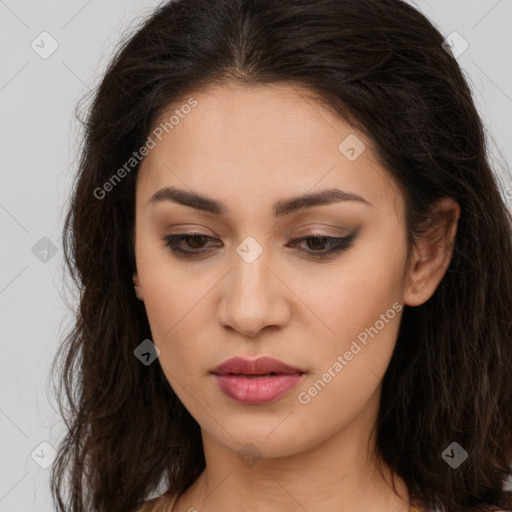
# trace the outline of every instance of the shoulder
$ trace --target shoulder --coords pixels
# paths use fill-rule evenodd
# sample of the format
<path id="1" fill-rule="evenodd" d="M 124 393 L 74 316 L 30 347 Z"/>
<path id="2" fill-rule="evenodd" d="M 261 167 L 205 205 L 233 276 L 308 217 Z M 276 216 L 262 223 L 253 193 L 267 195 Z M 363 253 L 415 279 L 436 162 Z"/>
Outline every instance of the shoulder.
<path id="1" fill-rule="evenodd" d="M 167 494 L 162 495 L 145 501 L 142 505 L 136 512 L 170 512 L 175 501 L 176 501 L 176 497 L 173 497 Z"/>

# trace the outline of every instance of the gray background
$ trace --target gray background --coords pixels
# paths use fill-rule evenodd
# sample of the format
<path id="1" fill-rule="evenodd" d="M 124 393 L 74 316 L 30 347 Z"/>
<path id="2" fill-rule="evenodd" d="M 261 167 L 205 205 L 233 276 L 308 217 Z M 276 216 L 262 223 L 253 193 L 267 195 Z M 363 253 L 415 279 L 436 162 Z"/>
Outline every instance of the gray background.
<path id="1" fill-rule="evenodd" d="M 48 388 L 49 366 L 64 332 L 69 327 L 72 317 L 66 305 L 76 308 L 76 296 L 63 272 L 61 241 L 62 220 L 77 162 L 79 124 L 74 118 L 74 109 L 79 99 L 98 83 L 117 43 L 161 2 L 136 0 L 70 0 L 66 1 L 0 0 L 0 38 L 2 53 L 0 76 L 1 156 L 0 221 L 2 236 L 0 271 L 1 356 L 0 361 L 0 512 L 53 511 L 48 484 L 49 468 L 45 468 L 52 460 L 51 444 L 56 446 L 64 431 Z M 429 0 L 414 3 L 447 36 L 456 30 L 469 44 L 469 48 L 457 59 L 470 81 L 478 108 L 488 129 L 496 171 L 504 190 L 512 184 L 507 162 L 512 159 L 512 129 L 509 120 L 512 115 L 512 70 L 510 52 L 512 45 L 512 0 Z M 40 34 L 46 30 L 58 44 L 57 51 L 43 59 L 31 46 L 33 40 L 44 52 L 51 48 L 49 38 L 42 44 Z M 43 252 L 55 246 L 57 254 Z M 512 187 L 506 194 L 512 204 Z"/>

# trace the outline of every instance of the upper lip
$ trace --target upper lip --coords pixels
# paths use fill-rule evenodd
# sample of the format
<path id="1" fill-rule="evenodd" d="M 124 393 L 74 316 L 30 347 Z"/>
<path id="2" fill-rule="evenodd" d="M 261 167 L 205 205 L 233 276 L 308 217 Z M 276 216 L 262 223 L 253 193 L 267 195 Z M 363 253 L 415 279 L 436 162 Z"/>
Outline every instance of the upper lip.
<path id="1" fill-rule="evenodd" d="M 264 356 L 252 360 L 239 357 L 232 358 L 225 361 L 213 369 L 212 373 L 220 375 L 234 374 L 255 375 L 259 374 L 263 375 L 271 373 L 284 374 L 293 374 L 298 373 L 302 374 L 306 372 L 288 365 L 283 362 L 273 358 Z"/>

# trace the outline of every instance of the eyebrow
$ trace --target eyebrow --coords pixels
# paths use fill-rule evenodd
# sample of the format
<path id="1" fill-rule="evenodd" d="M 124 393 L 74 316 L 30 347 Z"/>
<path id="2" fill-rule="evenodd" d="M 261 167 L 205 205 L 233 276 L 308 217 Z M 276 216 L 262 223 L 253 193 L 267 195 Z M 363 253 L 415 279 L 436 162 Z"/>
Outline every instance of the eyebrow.
<path id="1" fill-rule="evenodd" d="M 367 200 L 356 194 L 333 188 L 309 194 L 294 197 L 287 199 L 277 201 L 273 206 L 273 213 L 275 217 L 282 217 L 300 210 L 316 206 L 330 204 L 338 202 L 350 201 L 357 202 L 372 206 Z M 227 206 L 223 203 L 214 199 L 200 195 L 194 192 L 188 191 L 174 187 L 165 187 L 153 194 L 147 204 L 154 204 L 162 202 L 173 202 L 203 211 L 216 215 L 225 215 L 228 211 Z"/>

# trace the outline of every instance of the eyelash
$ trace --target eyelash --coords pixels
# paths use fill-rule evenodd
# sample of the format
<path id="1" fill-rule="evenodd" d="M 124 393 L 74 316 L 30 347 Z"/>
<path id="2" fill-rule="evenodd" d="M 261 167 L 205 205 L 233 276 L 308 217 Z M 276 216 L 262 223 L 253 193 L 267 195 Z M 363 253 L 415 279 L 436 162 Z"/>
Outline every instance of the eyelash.
<path id="1" fill-rule="evenodd" d="M 311 233 L 313 234 L 293 240 L 292 242 L 301 242 L 313 239 L 320 239 L 328 241 L 333 248 L 323 252 L 299 249 L 299 252 L 307 253 L 308 257 L 316 259 L 323 259 L 336 256 L 337 254 L 347 250 L 352 246 L 356 234 L 354 233 L 346 237 L 338 237 L 326 236 L 321 234 Z M 209 239 L 214 238 L 200 233 L 182 233 L 184 234 L 166 236 L 162 240 L 166 242 L 164 247 L 168 247 L 176 256 L 186 258 L 198 258 L 212 251 L 214 249 L 207 249 L 187 250 L 177 247 L 179 243 L 189 238 L 202 237 Z"/>

